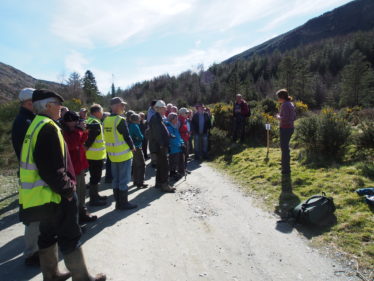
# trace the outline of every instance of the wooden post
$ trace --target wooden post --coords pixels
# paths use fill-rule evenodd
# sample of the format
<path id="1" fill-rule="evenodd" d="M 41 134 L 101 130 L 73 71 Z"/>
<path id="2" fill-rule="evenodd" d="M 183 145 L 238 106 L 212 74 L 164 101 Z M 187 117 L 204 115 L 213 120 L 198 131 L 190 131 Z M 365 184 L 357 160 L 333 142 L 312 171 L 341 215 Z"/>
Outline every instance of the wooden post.
<path id="1" fill-rule="evenodd" d="M 265 160 L 268 161 L 269 159 L 269 155 L 270 139 L 270 128 L 271 128 L 270 124 L 265 124 L 266 129 L 267 133 L 267 151 Z"/>

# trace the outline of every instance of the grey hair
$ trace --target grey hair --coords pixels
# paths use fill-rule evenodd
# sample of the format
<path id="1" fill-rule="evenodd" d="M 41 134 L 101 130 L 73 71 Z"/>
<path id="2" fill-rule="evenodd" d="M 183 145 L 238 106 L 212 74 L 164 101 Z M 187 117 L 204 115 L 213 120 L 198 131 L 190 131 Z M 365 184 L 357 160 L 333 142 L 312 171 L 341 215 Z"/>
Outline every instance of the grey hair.
<path id="1" fill-rule="evenodd" d="M 52 102 L 56 102 L 56 99 L 52 97 L 46 99 L 40 100 L 33 102 L 33 109 L 36 114 L 41 114 L 46 113 L 47 108 L 47 104 Z"/>
<path id="2" fill-rule="evenodd" d="M 172 121 L 178 117 L 178 115 L 176 113 L 172 112 L 173 113 L 169 113 L 168 117 L 168 121 Z"/>

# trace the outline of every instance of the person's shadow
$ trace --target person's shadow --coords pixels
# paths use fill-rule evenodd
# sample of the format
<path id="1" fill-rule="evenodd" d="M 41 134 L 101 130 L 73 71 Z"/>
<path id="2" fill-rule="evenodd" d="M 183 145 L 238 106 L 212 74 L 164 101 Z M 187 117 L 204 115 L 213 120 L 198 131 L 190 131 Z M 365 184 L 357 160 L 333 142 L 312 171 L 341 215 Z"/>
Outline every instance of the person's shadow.
<path id="1" fill-rule="evenodd" d="M 293 193 L 292 186 L 292 179 L 290 174 L 282 174 L 281 185 L 281 192 L 279 196 L 278 204 L 275 208 L 275 213 L 281 217 L 281 221 L 277 223 L 276 229 L 281 232 L 286 233 L 290 233 L 293 229 L 293 225 L 288 223 L 284 223 L 290 216 L 291 210 L 300 203 L 299 197 Z"/>

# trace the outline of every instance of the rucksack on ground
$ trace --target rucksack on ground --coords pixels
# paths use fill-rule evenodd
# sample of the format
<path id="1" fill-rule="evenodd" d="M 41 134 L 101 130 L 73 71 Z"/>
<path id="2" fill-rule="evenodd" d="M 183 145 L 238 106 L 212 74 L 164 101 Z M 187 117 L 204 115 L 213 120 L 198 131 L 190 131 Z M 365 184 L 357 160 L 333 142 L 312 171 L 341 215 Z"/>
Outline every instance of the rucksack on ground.
<path id="1" fill-rule="evenodd" d="M 298 205 L 291 211 L 292 215 L 295 219 L 295 223 L 305 224 L 320 225 L 325 223 L 328 219 L 332 217 L 336 209 L 334 202 L 332 197 L 326 197 L 326 193 L 322 193 L 322 195 L 316 195 L 311 197 Z"/>

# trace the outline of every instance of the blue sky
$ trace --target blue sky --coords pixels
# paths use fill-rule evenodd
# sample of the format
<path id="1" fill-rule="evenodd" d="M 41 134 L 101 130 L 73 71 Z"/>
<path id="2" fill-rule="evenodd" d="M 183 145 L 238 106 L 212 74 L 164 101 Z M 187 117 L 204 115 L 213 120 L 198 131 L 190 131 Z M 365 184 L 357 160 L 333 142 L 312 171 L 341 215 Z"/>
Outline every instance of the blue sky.
<path id="1" fill-rule="evenodd" d="M 189 69 L 194 70 L 202 63 L 206 69 L 214 62 L 218 63 L 232 56 L 300 25 L 312 18 L 351 1 L 339 0 L 158 0 L 0 0 L 0 61 L 13 66 L 36 78 L 60 82 L 67 78 L 72 71 L 82 74 L 89 68 L 94 74 L 98 83 L 99 90 L 104 93 L 108 93 L 112 81 L 121 88 L 126 88 L 137 82 L 167 73 L 174 75 Z"/>

